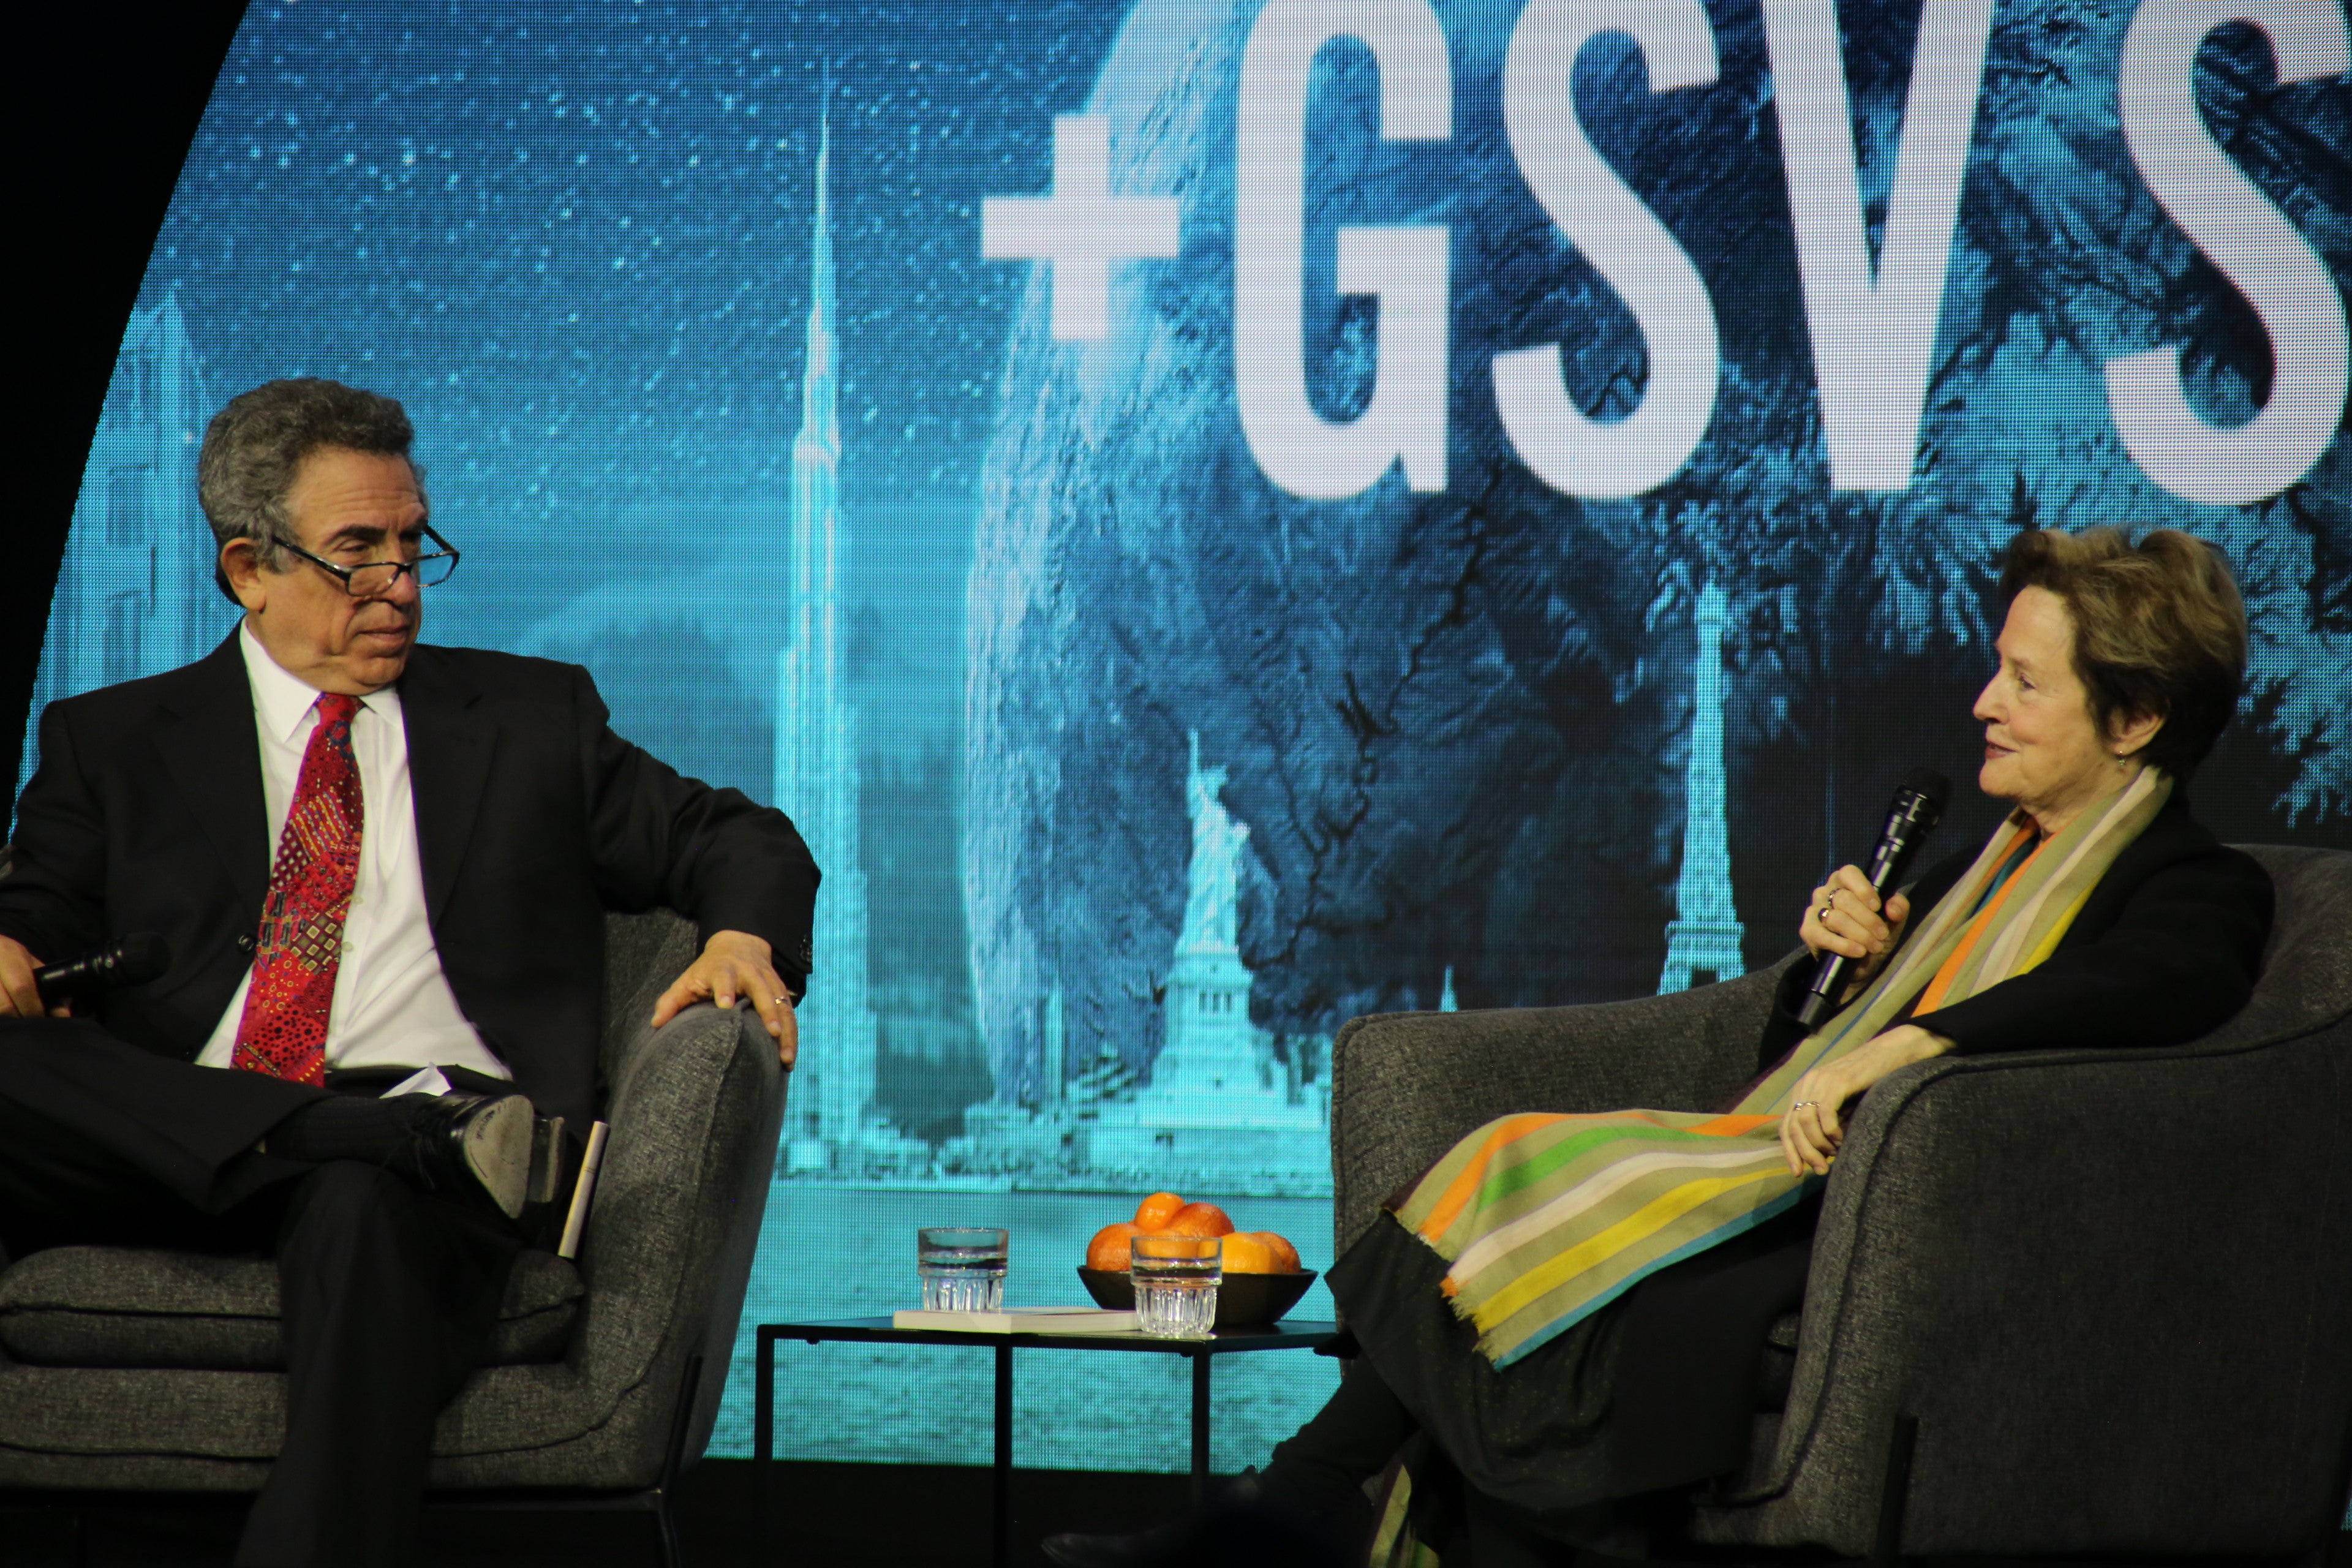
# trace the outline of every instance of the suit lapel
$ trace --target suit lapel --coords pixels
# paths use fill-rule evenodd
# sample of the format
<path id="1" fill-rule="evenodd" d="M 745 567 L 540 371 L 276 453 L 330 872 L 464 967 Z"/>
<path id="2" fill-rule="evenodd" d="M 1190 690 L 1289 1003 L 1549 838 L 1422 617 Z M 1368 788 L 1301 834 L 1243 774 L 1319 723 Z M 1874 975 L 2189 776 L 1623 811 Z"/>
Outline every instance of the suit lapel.
<path id="1" fill-rule="evenodd" d="M 166 769 L 225 868 L 238 907 L 257 921 L 268 881 L 271 856 L 257 725 L 250 686 L 235 631 L 214 653 L 189 668 L 161 701 L 155 738 Z"/>
<path id="2" fill-rule="evenodd" d="M 481 701 L 481 693 L 446 664 L 434 647 L 419 647 L 413 653 L 399 687 L 408 751 L 412 794 L 429 922 L 437 930 L 469 843 L 496 748 L 497 732 L 470 711 Z"/>

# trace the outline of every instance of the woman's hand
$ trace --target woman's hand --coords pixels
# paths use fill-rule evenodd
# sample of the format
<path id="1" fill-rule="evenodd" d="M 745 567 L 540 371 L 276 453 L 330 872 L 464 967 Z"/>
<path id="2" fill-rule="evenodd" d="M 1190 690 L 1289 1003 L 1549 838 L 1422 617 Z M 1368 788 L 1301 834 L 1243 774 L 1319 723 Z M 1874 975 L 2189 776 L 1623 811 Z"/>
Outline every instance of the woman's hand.
<path id="1" fill-rule="evenodd" d="M 1881 1034 L 1843 1057 L 1811 1069 L 1799 1079 L 1792 1092 L 1792 1108 L 1781 1120 L 1780 1141 L 1792 1176 L 1808 1171 L 1825 1175 L 1844 1135 L 1841 1117 L 1845 1101 L 1860 1095 L 1895 1069 L 1949 1051 L 1953 1042 L 1908 1023 Z"/>
<path id="2" fill-rule="evenodd" d="M 1837 999 L 1842 1003 L 1873 977 L 1894 946 L 1910 911 L 1909 900 L 1900 891 L 1885 900 L 1884 907 L 1860 868 L 1850 864 L 1839 868 L 1825 884 L 1815 889 L 1798 932 L 1801 942 L 1817 956 L 1825 951 L 1861 962 L 1845 995 Z"/>

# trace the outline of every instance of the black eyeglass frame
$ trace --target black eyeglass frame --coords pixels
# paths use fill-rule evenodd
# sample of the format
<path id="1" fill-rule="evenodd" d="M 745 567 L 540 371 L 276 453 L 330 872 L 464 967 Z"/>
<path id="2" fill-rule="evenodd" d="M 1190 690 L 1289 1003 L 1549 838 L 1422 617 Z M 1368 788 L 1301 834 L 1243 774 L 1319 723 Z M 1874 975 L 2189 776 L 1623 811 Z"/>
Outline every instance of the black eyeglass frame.
<path id="1" fill-rule="evenodd" d="M 446 583 L 462 558 L 462 552 L 427 524 L 419 523 L 422 533 L 441 548 L 436 552 L 422 554 L 414 561 L 365 562 L 352 567 L 337 564 L 281 538 L 277 542 L 284 549 L 339 579 L 348 595 L 355 599 L 378 599 L 394 591 L 402 574 L 415 574 L 420 587 Z M 381 590 L 362 595 L 354 589 L 353 579 L 360 571 L 392 568 L 394 576 Z M 446 560 L 449 570 L 429 584 L 420 572 L 427 563 Z"/>

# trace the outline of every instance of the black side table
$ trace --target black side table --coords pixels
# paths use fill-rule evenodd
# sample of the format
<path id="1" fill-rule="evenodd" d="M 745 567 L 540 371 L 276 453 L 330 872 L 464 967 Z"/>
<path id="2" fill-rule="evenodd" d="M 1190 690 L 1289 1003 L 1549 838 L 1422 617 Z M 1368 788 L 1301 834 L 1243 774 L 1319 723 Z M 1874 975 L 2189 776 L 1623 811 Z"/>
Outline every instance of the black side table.
<path id="1" fill-rule="evenodd" d="M 1322 1352 L 1339 1337 L 1336 1324 L 1326 1321 L 1292 1321 L 1265 1327 L 1223 1330 L 1202 1341 L 1150 1338 L 1140 1334 L 1060 1335 L 1046 1333 L 991 1333 L 896 1329 L 888 1316 L 757 1325 L 754 1460 L 764 1464 L 773 1459 L 775 1344 L 781 1339 L 954 1346 L 992 1349 L 995 1360 L 992 1480 L 994 1563 L 1001 1568 L 1009 1564 L 1009 1499 L 1012 1467 L 1013 1352 L 1021 1348 L 1178 1354 L 1192 1361 L 1192 1480 L 1197 1500 L 1209 1475 L 1211 1367 L 1214 1357 L 1245 1352 L 1300 1349 Z"/>

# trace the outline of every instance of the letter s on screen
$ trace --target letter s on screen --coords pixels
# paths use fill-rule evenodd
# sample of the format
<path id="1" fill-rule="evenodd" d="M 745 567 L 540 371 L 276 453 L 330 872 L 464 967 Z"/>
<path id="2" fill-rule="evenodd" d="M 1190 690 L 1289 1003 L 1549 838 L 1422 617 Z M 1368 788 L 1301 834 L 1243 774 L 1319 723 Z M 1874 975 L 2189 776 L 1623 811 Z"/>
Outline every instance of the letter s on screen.
<path id="1" fill-rule="evenodd" d="M 2345 305 L 2325 264 L 2286 216 L 2231 162 L 2209 133 L 2197 106 L 2194 70 L 2197 55 L 2212 30 L 2235 20 L 2259 26 L 2270 39 L 2282 85 L 2352 69 L 2343 11 L 2328 0 L 2146 0 L 2129 25 L 2118 69 L 2118 106 L 2126 144 L 2149 190 L 2180 229 L 2248 300 L 2273 345 L 2274 371 L 2266 405 L 2242 425 L 2220 428 L 2204 421 L 2186 401 L 2177 343 L 2115 359 L 2105 366 L 2109 405 L 2119 436 L 2136 464 L 2163 489 L 2193 503 L 2242 506 L 2275 494 L 2299 480 L 2326 450 L 2340 422 L 2348 385 Z"/>
<path id="2" fill-rule="evenodd" d="M 1631 36 L 1648 64 L 1653 92 L 1710 84 L 1719 74 L 1714 36 L 1700 0 L 1630 5 L 1604 0 L 1529 0 L 1514 31 L 1506 59 L 1503 103 L 1510 144 L 1533 194 L 1633 312 L 1645 341 L 1650 372 L 1639 403 L 1622 421 L 1605 424 L 1587 416 L 1568 395 L 1558 345 L 1498 353 L 1491 366 L 1499 418 L 1517 454 L 1542 480 L 1562 493 L 1594 499 L 1632 498 L 1663 484 L 1683 467 L 1705 436 L 1714 410 L 1720 374 L 1718 329 L 1703 279 L 1673 236 L 1600 155 L 1578 122 L 1571 96 L 1572 71 L 1587 41 L 1607 31 Z"/>

